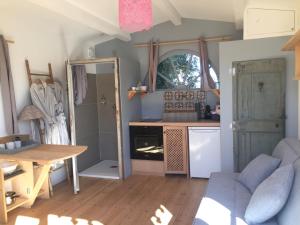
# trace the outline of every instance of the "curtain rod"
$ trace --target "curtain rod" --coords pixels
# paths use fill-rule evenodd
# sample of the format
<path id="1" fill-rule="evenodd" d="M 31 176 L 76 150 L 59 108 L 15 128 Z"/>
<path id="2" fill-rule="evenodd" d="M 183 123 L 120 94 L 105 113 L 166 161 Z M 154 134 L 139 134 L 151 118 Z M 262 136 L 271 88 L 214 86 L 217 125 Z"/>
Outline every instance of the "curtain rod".
<path id="1" fill-rule="evenodd" d="M 161 46 L 166 45 L 174 45 L 191 44 L 198 43 L 199 41 L 199 39 L 188 39 L 190 40 L 186 40 L 170 41 L 162 41 L 158 43 L 160 44 L 154 44 L 157 45 Z M 232 36 L 220 36 L 216 37 L 210 37 L 203 39 L 207 42 L 217 42 L 228 41 L 232 40 Z M 148 47 L 148 43 L 141 43 L 133 45 L 136 47 Z"/>

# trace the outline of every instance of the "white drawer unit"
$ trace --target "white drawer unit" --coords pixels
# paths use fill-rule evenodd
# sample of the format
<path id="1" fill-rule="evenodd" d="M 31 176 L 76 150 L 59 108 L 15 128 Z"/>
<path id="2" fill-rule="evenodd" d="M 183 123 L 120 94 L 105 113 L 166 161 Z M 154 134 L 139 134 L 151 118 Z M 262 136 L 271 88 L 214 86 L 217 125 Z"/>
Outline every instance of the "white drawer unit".
<path id="1" fill-rule="evenodd" d="M 190 177 L 201 178 L 209 178 L 212 172 L 217 172 L 221 171 L 221 163 L 220 140 L 220 127 L 189 127 L 188 131 L 189 133 L 189 151 L 190 173 Z"/>
<path id="2" fill-rule="evenodd" d="M 252 8 L 246 8 L 244 16 L 244 39 L 262 38 L 280 36 L 293 35 L 297 29 L 296 18 L 296 10 L 284 10 L 274 9 Z"/>

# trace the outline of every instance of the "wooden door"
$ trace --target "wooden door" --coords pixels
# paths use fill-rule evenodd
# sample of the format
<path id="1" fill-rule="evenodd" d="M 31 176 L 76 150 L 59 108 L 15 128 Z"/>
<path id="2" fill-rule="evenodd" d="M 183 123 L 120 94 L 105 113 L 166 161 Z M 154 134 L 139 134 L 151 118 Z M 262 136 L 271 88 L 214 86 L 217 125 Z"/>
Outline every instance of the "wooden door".
<path id="1" fill-rule="evenodd" d="M 286 68 L 285 59 L 266 59 L 262 60 L 258 60 L 233 63 L 233 117 L 234 147 L 234 159 L 236 171 L 240 171 L 255 157 L 262 153 L 271 154 L 275 146 L 285 136 L 285 76 Z"/>
<path id="2" fill-rule="evenodd" d="M 187 138 L 187 129 L 186 127 L 164 126 L 164 163 L 165 173 L 174 174 L 187 174 L 187 145 L 188 147 Z"/>

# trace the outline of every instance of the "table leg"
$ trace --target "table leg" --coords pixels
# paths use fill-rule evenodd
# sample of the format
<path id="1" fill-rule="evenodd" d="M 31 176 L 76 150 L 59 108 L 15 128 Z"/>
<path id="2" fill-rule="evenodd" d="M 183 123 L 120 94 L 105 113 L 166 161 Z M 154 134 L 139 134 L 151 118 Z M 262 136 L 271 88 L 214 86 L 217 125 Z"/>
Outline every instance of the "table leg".
<path id="1" fill-rule="evenodd" d="M 75 194 L 79 193 L 77 192 L 80 191 L 79 183 L 79 179 L 77 167 L 77 159 L 75 155 L 73 158 L 72 156 L 72 160 L 73 174 L 73 180 L 74 194 Z"/>
<path id="2" fill-rule="evenodd" d="M 32 206 L 36 199 L 45 181 L 47 181 L 48 178 L 51 165 L 49 164 L 45 165 L 42 165 L 42 167 L 39 175 L 37 179 L 33 189 L 30 195 L 30 198 L 27 204 L 24 204 L 30 207 Z"/>
<path id="3" fill-rule="evenodd" d="M 1 168 L 0 169 L 0 224 L 6 224 L 7 222 L 7 213 L 6 208 L 5 191 L 5 186 L 4 175 Z"/>

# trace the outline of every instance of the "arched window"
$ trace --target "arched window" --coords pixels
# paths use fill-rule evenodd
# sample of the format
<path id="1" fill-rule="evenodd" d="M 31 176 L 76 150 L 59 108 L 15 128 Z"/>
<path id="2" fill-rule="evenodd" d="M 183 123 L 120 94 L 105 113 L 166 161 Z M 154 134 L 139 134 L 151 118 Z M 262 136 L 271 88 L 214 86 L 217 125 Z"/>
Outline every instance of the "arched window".
<path id="1" fill-rule="evenodd" d="M 158 65 L 157 72 L 157 82 L 156 84 L 157 90 L 174 89 L 197 89 L 201 87 L 200 68 L 200 59 L 198 55 L 192 52 L 184 51 L 176 52 L 172 52 L 172 54 L 167 54 L 167 57 L 163 57 Z M 211 75 L 218 87 L 218 77 L 215 72 L 213 68 L 210 63 L 209 67 Z"/>

